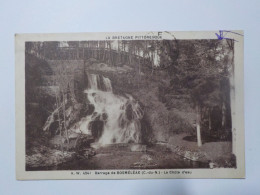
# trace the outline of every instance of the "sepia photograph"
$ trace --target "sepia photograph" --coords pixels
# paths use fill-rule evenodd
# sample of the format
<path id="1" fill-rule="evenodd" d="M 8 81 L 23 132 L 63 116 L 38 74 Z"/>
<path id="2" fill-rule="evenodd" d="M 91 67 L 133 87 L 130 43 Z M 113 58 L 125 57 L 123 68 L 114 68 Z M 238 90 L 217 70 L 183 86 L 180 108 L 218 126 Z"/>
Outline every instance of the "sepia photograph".
<path id="1" fill-rule="evenodd" d="M 25 172 L 50 171 L 101 170 L 147 170 L 161 170 L 192 170 L 203 170 L 228 169 L 237 170 L 237 152 L 236 137 L 236 112 L 235 59 L 235 49 L 236 40 L 232 39 L 167 39 L 163 39 L 157 36 L 141 36 L 141 40 L 120 40 L 120 35 L 114 40 L 109 36 L 104 40 L 90 40 L 24 41 L 24 66 L 25 92 L 24 103 L 25 168 Z"/>

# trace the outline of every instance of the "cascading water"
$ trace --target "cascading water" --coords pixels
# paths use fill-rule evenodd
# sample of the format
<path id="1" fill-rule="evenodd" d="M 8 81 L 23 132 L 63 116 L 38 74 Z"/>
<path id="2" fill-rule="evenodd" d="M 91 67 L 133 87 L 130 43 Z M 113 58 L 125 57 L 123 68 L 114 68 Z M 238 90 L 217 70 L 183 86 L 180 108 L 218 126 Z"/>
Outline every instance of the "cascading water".
<path id="1" fill-rule="evenodd" d="M 96 145 L 101 146 L 114 143 L 140 143 L 141 139 L 141 125 L 140 120 L 143 116 L 143 112 L 140 106 L 136 100 L 132 96 L 127 94 L 125 96 L 114 95 L 110 79 L 100 75 L 92 74 L 88 74 L 88 88 L 84 91 L 87 95 L 88 105 L 92 105 L 94 107 L 94 111 L 89 115 L 81 119 L 77 126 L 76 132 L 84 134 L 92 135 L 97 138 Z"/>

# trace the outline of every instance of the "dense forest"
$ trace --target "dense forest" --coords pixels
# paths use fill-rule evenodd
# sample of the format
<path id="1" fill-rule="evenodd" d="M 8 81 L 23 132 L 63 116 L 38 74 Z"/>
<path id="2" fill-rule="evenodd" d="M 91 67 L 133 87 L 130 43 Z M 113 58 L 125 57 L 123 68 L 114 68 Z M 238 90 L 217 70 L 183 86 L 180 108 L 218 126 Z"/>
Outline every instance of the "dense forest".
<path id="1" fill-rule="evenodd" d="M 232 40 L 183 40 L 121 41 L 98 41 L 26 42 L 26 64 L 25 68 L 26 74 L 26 141 L 27 145 L 26 152 L 28 156 L 33 154 L 32 150 L 35 146 L 35 141 L 47 147 L 53 147 L 61 151 L 75 151 L 79 153 L 88 148 L 88 156 L 95 153 L 91 148 L 98 148 L 110 144 L 134 143 L 149 146 L 159 143 L 173 144 L 191 142 L 196 143 L 196 151 L 201 151 L 207 143 L 232 143 L 232 99 L 234 99 L 234 66 L 233 62 L 234 52 L 234 44 Z M 175 140 L 179 135 L 183 135 L 180 141 Z M 228 150 L 232 150 L 231 144 Z M 141 146 L 138 150 L 143 150 Z"/>

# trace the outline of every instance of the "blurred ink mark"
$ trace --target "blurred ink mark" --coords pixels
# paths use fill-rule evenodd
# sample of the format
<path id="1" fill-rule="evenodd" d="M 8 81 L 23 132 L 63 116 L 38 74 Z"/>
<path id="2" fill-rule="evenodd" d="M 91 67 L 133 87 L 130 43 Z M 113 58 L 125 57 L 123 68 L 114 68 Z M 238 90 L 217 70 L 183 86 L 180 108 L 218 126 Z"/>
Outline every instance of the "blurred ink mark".
<path id="1" fill-rule="evenodd" d="M 244 36 L 242 34 L 230 31 L 224 30 L 219 30 L 219 34 L 217 33 L 215 33 L 218 39 L 218 40 L 229 39 L 227 40 L 232 40 L 236 41 L 236 40 L 231 38 L 225 37 L 228 33 L 237 34 L 235 35 Z"/>

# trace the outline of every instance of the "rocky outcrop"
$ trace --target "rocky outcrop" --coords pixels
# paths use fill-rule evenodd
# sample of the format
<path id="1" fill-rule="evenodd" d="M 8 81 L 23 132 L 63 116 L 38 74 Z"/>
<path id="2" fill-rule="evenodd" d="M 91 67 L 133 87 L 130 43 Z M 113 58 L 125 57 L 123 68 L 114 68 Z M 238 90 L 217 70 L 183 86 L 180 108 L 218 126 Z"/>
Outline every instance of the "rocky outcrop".
<path id="1" fill-rule="evenodd" d="M 63 151 L 55 149 L 52 149 L 42 146 L 43 148 L 39 149 L 43 151 L 42 153 L 38 152 L 34 154 L 30 155 L 26 155 L 26 165 L 29 170 L 34 168 L 45 167 L 45 168 L 49 167 L 53 167 L 65 162 L 67 162 L 73 159 L 76 157 L 76 153 L 74 152 Z"/>
<path id="2" fill-rule="evenodd" d="M 138 169 L 146 169 L 157 168 L 158 164 L 154 162 L 153 158 L 152 157 L 152 156 L 145 154 L 141 156 L 140 161 L 136 162 L 131 165 L 131 168 Z"/>
<path id="3" fill-rule="evenodd" d="M 235 157 L 232 153 L 232 147 L 231 142 L 209 142 L 205 143 L 200 147 L 197 146 L 197 142 L 187 141 L 183 139 L 188 135 L 186 134 L 179 134 L 171 137 L 170 136 L 169 143 L 164 144 L 171 150 L 171 151 L 178 155 L 190 160 L 208 164 L 210 168 L 223 167 L 236 167 L 236 162 Z"/>
<path id="4" fill-rule="evenodd" d="M 179 146 L 170 146 L 172 152 L 174 152 L 174 153 L 179 155 L 187 159 L 194 161 L 206 162 L 209 160 L 206 158 L 206 154 L 205 152 L 197 151 L 192 151 L 187 149 L 187 148 Z"/>

